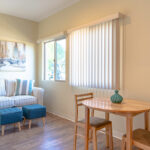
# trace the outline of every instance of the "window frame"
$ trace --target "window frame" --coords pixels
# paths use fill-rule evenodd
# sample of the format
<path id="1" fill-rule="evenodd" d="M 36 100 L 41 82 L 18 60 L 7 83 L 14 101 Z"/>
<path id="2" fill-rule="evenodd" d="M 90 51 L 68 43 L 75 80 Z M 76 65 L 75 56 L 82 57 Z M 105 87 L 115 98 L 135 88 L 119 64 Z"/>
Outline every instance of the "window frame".
<path id="1" fill-rule="evenodd" d="M 44 67 L 43 72 L 43 78 L 45 81 L 58 82 L 66 82 L 66 56 L 67 44 L 67 40 L 66 36 L 62 36 L 64 37 L 61 37 L 54 39 L 43 42 L 43 49 L 44 55 L 43 53 L 44 58 L 43 56 L 44 61 L 43 59 L 43 66 L 44 64 L 43 69 Z M 57 68 L 56 70 L 57 56 L 56 57 L 57 52 L 56 45 L 57 41 L 65 39 L 66 40 L 65 44 L 66 42 L 65 55 L 65 79 L 63 80 L 57 80 L 56 77 L 56 72 Z M 48 42 L 54 42 L 54 80 L 50 80 L 46 79 L 46 46 L 45 48 L 46 43 L 50 43 Z"/>

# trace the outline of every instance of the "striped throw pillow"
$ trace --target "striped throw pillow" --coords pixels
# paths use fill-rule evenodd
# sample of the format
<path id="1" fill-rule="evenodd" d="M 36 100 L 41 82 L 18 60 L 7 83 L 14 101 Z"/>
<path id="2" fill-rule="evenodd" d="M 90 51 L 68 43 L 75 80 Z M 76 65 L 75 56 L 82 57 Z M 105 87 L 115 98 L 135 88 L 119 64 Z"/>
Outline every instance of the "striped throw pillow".
<path id="1" fill-rule="evenodd" d="M 6 79 L 5 81 L 6 95 L 7 96 L 11 97 L 9 96 L 15 96 L 16 84 L 16 80 L 10 80 Z"/>
<path id="2" fill-rule="evenodd" d="M 16 94 L 16 96 L 19 95 L 32 95 L 32 91 L 34 82 L 33 80 L 25 80 L 17 79 L 16 92 L 15 96 Z"/>
<path id="3" fill-rule="evenodd" d="M 5 80 L 4 79 L 0 79 L 0 96 L 6 96 L 5 84 Z"/>

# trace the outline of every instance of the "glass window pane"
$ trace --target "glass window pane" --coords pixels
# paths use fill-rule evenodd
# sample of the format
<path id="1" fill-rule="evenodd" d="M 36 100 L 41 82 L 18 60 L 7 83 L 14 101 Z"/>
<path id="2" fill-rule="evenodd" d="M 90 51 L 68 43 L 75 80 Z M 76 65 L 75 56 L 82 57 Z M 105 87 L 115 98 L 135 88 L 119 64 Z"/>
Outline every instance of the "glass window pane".
<path id="1" fill-rule="evenodd" d="M 66 76 L 66 39 L 60 39 L 62 40 L 57 40 L 56 43 L 56 80 L 65 80 Z"/>
<path id="2" fill-rule="evenodd" d="M 48 80 L 54 80 L 54 41 L 50 42 L 45 43 L 45 79 Z"/>

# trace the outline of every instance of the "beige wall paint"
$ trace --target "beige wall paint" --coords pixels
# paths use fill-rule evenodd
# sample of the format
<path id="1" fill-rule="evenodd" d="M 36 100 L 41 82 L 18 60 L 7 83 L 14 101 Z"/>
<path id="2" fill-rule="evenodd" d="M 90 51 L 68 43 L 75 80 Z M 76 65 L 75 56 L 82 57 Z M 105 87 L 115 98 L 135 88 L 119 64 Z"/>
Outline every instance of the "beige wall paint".
<path id="1" fill-rule="evenodd" d="M 0 72 L 0 78 L 7 78 L 12 79 L 17 78 L 36 79 L 36 71 L 35 67 L 36 61 L 36 50 L 37 46 L 36 44 L 38 28 L 38 24 L 34 22 L 7 15 L 1 14 L 0 15 L 0 40 L 7 40 L 20 42 L 24 42 L 26 45 L 26 53 L 27 67 L 25 72 Z"/>
<path id="2" fill-rule="evenodd" d="M 149 8 L 150 4 L 150 0 L 81 0 L 80 2 L 50 17 L 44 20 L 39 23 L 39 33 L 38 37 L 41 38 L 64 31 L 73 27 L 87 23 L 98 19 L 116 12 L 120 12 L 125 15 L 124 22 L 124 42 L 123 73 L 123 86 L 124 88 L 123 93 L 125 97 L 133 99 L 150 101 L 150 87 L 149 89 L 150 81 L 150 28 L 150 10 Z M 48 111 L 61 115 L 68 118 L 72 120 L 74 119 L 74 103 L 73 94 L 83 92 L 89 90 L 79 89 L 73 88 L 69 86 L 68 81 L 59 83 L 59 82 L 42 81 L 41 75 L 42 73 L 42 50 L 39 45 L 38 67 L 39 65 L 39 75 L 38 77 L 40 86 L 44 88 L 46 92 L 45 95 L 44 102 L 47 107 Z M 111 115 L 111 119 L 113 123 L 114 134 L 120 137 L 125 130 L 125 119 L 121 118 L 117 116 Z M 134 121 L 134 126 L 135 128 L 144 126 L 143 115 L 137 116 Z M 106 97 L 113 93 L 101 90 L 96 90 L 95 93 L 96 96 L 102 96 Z M 68 66 L 67 68 L 67 76 L 68 74 Z M 67 61 L 68 64 L 68 58 Z"/>

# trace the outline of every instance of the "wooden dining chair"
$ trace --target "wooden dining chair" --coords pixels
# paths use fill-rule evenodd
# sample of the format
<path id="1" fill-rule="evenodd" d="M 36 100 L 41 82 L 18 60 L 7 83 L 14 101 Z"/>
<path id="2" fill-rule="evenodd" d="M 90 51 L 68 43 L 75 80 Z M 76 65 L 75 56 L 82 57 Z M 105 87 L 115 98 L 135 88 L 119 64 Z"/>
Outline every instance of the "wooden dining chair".
<path id="1" fill-rule="evenodd" d="M 150 150 L 150 131 L 143 129 L 137 129 L 133 131 L 133 145 L 139 148 L 139 150 Z M 126 136 L 125 134 L 122 138 L 122 150 L 126 150 Z"/>
<path id="2" fill-rule="evenodd" d="M 91 110 L 90 121 L 90 136 L 89 141 L 93 140 L 93 149 L 96 150 L 97 150 L 97 131 L 103 128 L 106 128 L 108 132 L 106 132 L 107 136 L 106 137 L 107 142 L 106 146 L 110 148 L 110 150 L 113 150 L 113 146 L 112 129 L 112 122 L 108 120 L 96 117 L 94 117 L 94 110 Z M 87 93 L 85 94 L 75 95 L 75 126 L 74 143 L 74 150 L 76 150 L 77 138 L 77 136 L 84 137 L 83 135 L 79 134 L 78 133 L 78 127 L 85 128 L 85 119 L 79 120 L 78 121 L 79 107 L 84 105 L 82 105 L 82 101 L 87 100 L 93 98 L 93 93 Z"/>

